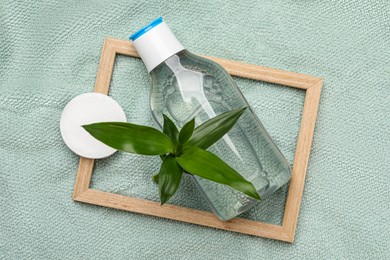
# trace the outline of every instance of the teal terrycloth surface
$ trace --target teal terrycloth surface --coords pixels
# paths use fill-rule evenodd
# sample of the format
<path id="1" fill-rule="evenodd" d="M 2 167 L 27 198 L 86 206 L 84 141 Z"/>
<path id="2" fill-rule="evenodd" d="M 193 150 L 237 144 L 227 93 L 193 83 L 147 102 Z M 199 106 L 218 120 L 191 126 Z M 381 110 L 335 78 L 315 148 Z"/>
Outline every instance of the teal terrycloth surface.
<path id="1" fill-rule="evenodd" d="M 390 7 L 388 1 L 232 1 L 98 1 L 19 1 L 3 0 L 0 6 L 0 259 L 318 259 L 388 259 L 390 255 L 390 192 L 390 89 Z M 323 77 L 325 80 L 295 242 L 290 244 L 84 204 L 73 202 L 71 197 L 79 159 L 63 144 L 59 131 L 59 120 L 62 109 L 71 98 L 79 94 L 92 91 L 104 37 L 109 36 L 125 39 L 132 33 L 159 15 L 163 16 L 184 45 L 194 52 Z M 288 160 L 292 162 L 304 95 L 303 91 L 241 79 L 237 79 L 240 88 Z M 150 181 L 150 175 L 158 169 L 158 160 L 118 153 L 111 158 L 99 161 L 93 176 L 93 187 L 122 194 L 157 200 L 157 189 Z M 117 57 L 110 93 L 123 107 L 130 121 L 155 126 L 148 109 L 149 78 L 141 61 L 127 57 Z M 250 212 L 245 217 L 280 224 L 286 188 Z M 191 207 L 207 209 L 191 183 L 185 180 L 185 187 L 175 199 L 175 203 Z"/>

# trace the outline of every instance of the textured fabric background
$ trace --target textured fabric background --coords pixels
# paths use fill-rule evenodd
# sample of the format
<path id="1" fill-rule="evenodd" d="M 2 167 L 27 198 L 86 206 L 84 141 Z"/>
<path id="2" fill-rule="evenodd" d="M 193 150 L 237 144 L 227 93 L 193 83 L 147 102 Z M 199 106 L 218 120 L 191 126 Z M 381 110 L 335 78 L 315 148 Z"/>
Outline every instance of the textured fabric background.
<path id="1" fill-rule="evenodd" d="M 390 107 L 390 6 L 388 1 L 282 1 L 131 1 L 23 1 L 1 0 L 0 8 L 0 259 L 388 259 L 390 255 Z M 73 202 L 71 197 L 79 159 L 63 144 L 59 130 L 59 121 L 62 109 L 71 98 L 79 94 L 92 91 L 104 37 L 109 36 L 123 39 L 161 14 L 182 43 L 194 52 L 323 77 L 325 80 L 295 242 L 291 244 L 222 231 Z M 238 85 L 288 160 L 292 163 L 304 96 L 303 91 L 237 78 Z M 114 157 L 97 162 L 92 186 L 103 190 L 150 199 L 157 199 L 157 189 L 150 181 L 150 175 L 158 169 L 158 160 L 118 153 Z M 149 78 L 141 61 L 127 57 L 117 57 L 110 95 L 122 105 L 130 121 L 155 126 L 148 109 Z M 280 224 L 287 187 L 245 215 L 249 218 Z M 195 208 L 208 209 L 190 181 L 186 180 L 184 187 L 173 203 Z"/>

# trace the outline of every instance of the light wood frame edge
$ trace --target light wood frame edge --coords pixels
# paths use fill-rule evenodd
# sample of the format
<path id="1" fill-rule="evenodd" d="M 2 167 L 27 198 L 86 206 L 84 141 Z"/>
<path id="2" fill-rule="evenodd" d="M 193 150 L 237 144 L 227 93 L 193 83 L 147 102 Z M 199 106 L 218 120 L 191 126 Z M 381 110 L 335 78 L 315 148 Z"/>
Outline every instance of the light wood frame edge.
<path id="1" fill-rule="evenodd" d="M 204 56 L 222 65 L 231 75 L 250 79 L 259 80 L 282 85 L 306 90 L 305 100 L 293 164 L 292 177 L 290 181 L 285 208 L 283 221 L 281 226 L 239 218 L 224 222 L 219 220 L 213 213 L 167 204 L 162 206 L 157 202 L 114 194 L 89 188 L 93 170 L 94 160 L 81 157 L 78 172 L 75 183 L 73 198 L 76 201 L 98 205 L 117 209 L 175 220 L 220 229 L 289 242 L 293 242 L 296 229 L 310 152 L 314 131 L 323 80 L 316 77 L 249 64 L 212 57 Z M 120 54 L 135 57 L 139 57 L 131 42 L 112 38 L 107 38 L 104 43 L 94 90 L 99 93 L 108 94 L 116 54 Z"/>

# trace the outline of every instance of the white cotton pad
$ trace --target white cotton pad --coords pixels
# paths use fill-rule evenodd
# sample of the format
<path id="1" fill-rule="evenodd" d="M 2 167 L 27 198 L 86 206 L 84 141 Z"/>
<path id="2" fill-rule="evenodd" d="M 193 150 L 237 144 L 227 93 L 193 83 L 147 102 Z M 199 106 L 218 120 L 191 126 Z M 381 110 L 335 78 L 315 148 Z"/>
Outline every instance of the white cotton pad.
<path id="1" fill-rule="evenodd" d="M 96 93 L 85 93 L 73 98 L 65 107 L 62 113 L 60 123 L 60 128 L 62 137 L 67 146 L 75 153 L 80 156 L 93 159 L 98 159 L 107 157 L 116 152 L 116 150 L 104 144 L 93 137 L 83 128 L 80 126 L 100 122 L 126 122 L 126 116 L 120 105 L 113 99 L 107 95 Z"/>

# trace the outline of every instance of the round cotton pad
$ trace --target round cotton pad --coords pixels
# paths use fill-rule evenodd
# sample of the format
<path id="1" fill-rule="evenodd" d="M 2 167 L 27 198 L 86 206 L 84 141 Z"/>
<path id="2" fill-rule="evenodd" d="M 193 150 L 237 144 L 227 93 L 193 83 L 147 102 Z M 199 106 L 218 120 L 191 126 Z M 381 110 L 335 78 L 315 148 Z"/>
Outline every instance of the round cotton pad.
<path id="1" fill-rule="evenodd" d="M 67 146 L 75 153 L 83 157 L 94 159 L 99 159 L 112 155 L 116 150 L 104 144 L 93 137 L 83 128 L 80 126 L 100 122 L 126 122 L 126 116 L 120 105 L 110 97 L 103 94 L 95 93 L 85 93 L 73 98 L 65 107 L 62 113 L 60 123 L 60 128 L 62 137 Z"/>

